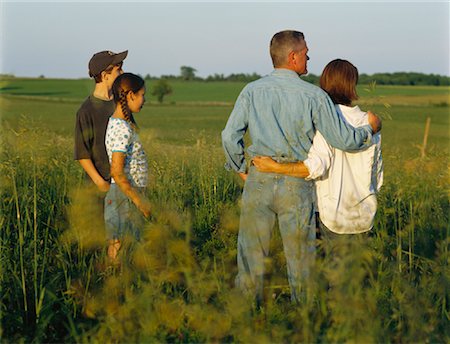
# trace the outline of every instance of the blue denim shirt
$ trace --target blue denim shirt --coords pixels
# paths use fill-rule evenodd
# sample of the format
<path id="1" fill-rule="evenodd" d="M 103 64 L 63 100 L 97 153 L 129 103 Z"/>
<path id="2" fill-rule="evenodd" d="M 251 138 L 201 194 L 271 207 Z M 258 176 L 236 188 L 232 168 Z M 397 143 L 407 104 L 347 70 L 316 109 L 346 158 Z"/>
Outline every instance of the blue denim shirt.
<path id="1" fill-rule="evenodd" d="M 225 128 L 222 132 L 222 141 L 227 161 L 224 167 L 240 172 L 246 172 L 246 162 L 244 156 L 244 135 L 248 129 L 252 144 L 246 149 L 250 157 L 259 156 L 269 156 L 278 161 L 301 161 L 305 160 L 310 149 L 316 130 L 320 131 L 328 143 L 332 146 L 345 151 L 354 151 L 362 149 L 370 145 L 372 130 L 369 125 L 359 128 L 352 128 L 336 111 L 334 105 L 326 93 L 320 88 L 302 80 L 295 72 L 287 69 L 275 69 L 272 73 L 258 80 L 248 84 L 241 92 L 236 102 Z"/>

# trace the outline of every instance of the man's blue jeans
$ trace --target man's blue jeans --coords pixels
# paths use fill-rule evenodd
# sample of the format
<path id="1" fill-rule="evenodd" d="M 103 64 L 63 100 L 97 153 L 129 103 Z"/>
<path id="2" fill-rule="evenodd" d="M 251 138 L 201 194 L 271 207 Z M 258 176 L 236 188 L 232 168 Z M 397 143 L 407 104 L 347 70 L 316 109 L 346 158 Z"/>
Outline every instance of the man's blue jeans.
<path id="1" fill-rule="evenodd" d="M 245 292 L 262 301 L 263 294 L 264 260 L 269 254 L 270 239 L 277 216 L 287 264 L 287 269 L 292 301 L 299 301 L 302 285 L 309 274 L 309 268 L 314 261 L 315 253 L 315 219 L 313 202 L 314 192 L 314 186 L 313 182 L 299 178 L 270 173 L 259 172 L 252 166 L 245 184 L 242 198 L 240 224 L 238 239 L 238 275 L 236 279 L 236 286 Z"/>

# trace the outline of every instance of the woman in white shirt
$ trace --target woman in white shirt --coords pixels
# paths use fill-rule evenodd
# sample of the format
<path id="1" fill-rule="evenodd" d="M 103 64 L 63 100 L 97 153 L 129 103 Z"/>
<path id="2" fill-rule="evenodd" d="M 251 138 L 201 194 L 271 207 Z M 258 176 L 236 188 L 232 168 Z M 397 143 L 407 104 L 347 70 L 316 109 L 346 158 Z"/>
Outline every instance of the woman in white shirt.
<path id="1" fill-rule="evenodd" d="M 381 152 L 381 137 L 379 133 L 372 137 L 372 145 L 363 150 L 355 152 L 345 152 L 330 146 L 319 132 L 317 131 L 307 158 L 304 162 L 290 163 L 277 163 L 269 157 L 257 157 L 253 159 L 253 163 L 260 172 L 269 172 L 278 173 L 315 180 L 317 197 L 317 205 L 321 222 L 332 232 L 338 234 L 354 234 L 366 232 L 372 228 L 377 206 L 376 195 L 383 182 L 383 170 Z M 355 127 L 363 126 L 368 124 L 368 115 L 357 106 L 352 106 L 352 102 L 357 99 L 356 86 L 358 79 L 358 70 L 348 61 L 337 59 L 330 62 L 325 68 L 320 79 L 320 85 L 329 95 L 336 107 L 337 115 L 341 116 L 350 124 Z"/>

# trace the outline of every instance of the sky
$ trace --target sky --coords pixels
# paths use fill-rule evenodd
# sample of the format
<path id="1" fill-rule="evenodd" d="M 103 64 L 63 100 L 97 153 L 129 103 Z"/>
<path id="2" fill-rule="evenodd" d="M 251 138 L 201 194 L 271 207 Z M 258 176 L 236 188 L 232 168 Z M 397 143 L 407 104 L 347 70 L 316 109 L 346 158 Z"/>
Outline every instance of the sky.
<path id="1" fill-rule="evenodd" d="M 349 59 L 362 73 L 395 72 L 403 71 L 450 75 L 449 56 L 449 1 L 431 2 L 334 1 L 322 2 L 235 2 L 231 1 L 173 2 L 156 2 L 142 1 L 133 3 L 117 2 L 64 2 L 22 2 L 0 0 L 0 73 L 31 77 L 78 78 L 88 77 L 87 63 L 95 52 L 106 50 L 117 52 L 130 50 L 124 65 L 125 71 L 156 76 L 171 74 L 178 75 L 182 65 L 194 67 L 199 76 L 205 77 L 212 74 L 251 73 L 266 74 L 273 70 L 268 47 L 272 34 L 285 29 L 294 29 L 304 33 L 309 49 L 309 73 L 319 74 L 327 63 L 336 58 Z"/>

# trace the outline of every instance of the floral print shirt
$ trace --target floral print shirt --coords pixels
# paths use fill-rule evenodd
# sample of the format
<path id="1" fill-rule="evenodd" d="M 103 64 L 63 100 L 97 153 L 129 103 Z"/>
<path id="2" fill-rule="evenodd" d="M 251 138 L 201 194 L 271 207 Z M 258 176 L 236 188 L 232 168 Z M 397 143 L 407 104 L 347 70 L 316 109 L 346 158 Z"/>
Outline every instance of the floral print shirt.
<path id="1" fill-rule="evenodd" d="M 112 117 L 109 120 L 105 137 L 105 144 L 110 164 L 112 161 L 112 154 L 115 152 L 120 152 L 126 154 L 124 170 L 127 177 L 132 186 L 137 187 L 143 187 L 147 186 L 148 176 L 148 167 L 147 158 L 142 145 L 136 132 L 126 120 Z M 110 182 L 115 183 L 113 177 Z"/>

